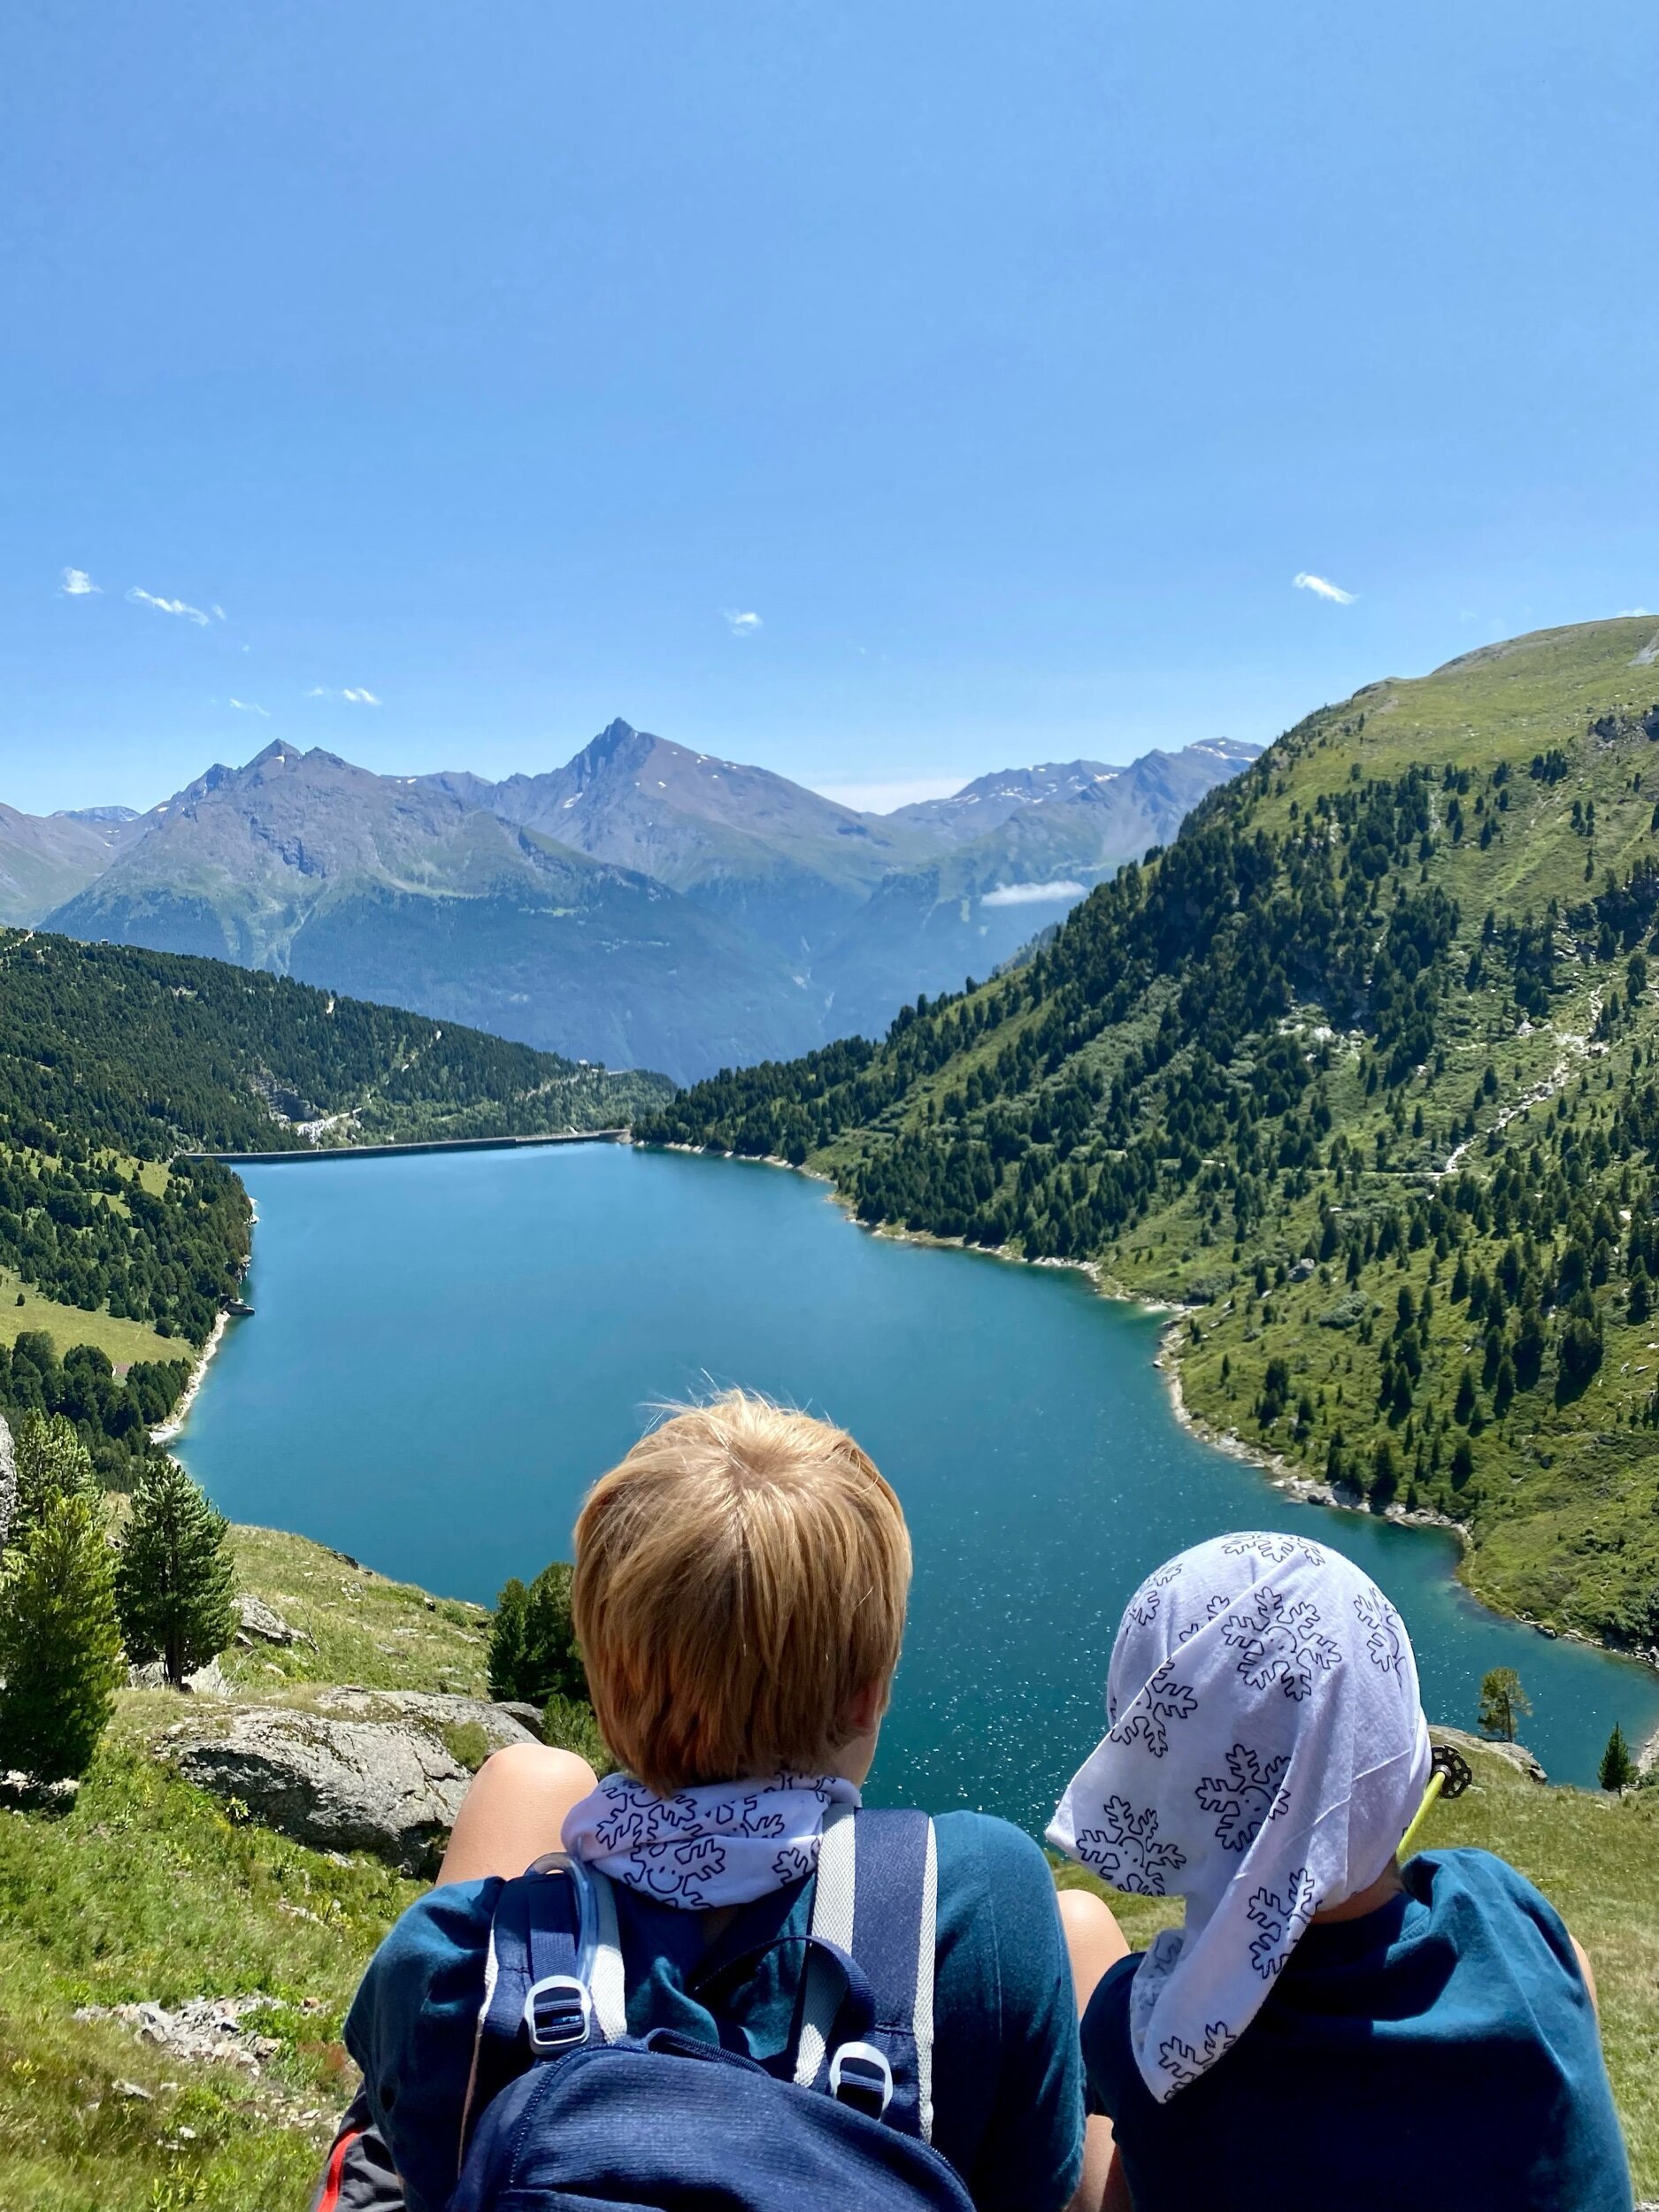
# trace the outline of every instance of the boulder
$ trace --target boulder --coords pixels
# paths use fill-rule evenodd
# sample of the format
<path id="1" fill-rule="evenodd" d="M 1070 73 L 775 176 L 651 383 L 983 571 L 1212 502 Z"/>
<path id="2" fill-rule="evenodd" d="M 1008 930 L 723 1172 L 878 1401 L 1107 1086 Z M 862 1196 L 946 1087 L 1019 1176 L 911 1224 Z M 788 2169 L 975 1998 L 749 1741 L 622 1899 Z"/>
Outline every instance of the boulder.
<path id="1" fill-rule="evenodd" d="M 425 1722 L 438 1730 L 476 1724 L 481 1731 L 490 1752 L 518 1743 L 543 1740 L 541 1713 L 534 1705 L 496 1703 L 455 1694 L 366 1689 L 353 1685 L 319 1688 L 312 1701 L 319 1711 L 354 1719 Z"/>
<path id="2" fill-rule="evenodd" d="M 236 1695 L 236 1686 L 222 1673 L 216 1657 L 207 1661 L 204 1666 L 184 1678 L 180 1688 L 186 1694 L 220 1698 Z M 165 1690 L 169 1687 L 165 1664 L 158 1659 L 140 1664 L 130 1664 L 127 1671 L 127 1687 L 136 1689 Z"/>
<path id="3" fill-rule="evenodd" d="M 79 1779 L 71 1778 L 47 1783 L 19 1770 L 9 1770 L 0 1772 L 0 1809 L 58 1816 L 73 1809 L 81 1786 Z"/>
<path id="4" fill-rule="evenodd" d="M 1430 1729 L 1432 1742 L 1448 1744 L 1465 1753 L 1471 1751 L 1493 1755 L 1502 1758 L 1531 1780 L 1545 1785 L 1549 1778 L 1540 1762 L 1524 1745 L 1488 1738 L 1455 1728 L 1434 1724 Z"/>
<path id="5" fill-rule="evenodd" d="M 470 1770 L 446 1747 L 438 1728 L 428 1722 L 354 1719 L 264 1705 L 175 1724 L 155 1748 L 185 1778 L 219 1797 L 238 1800 L 254 1817 L 304 1844 L 324 1850 L 366 1850 L 413 1874 L 434 1870 L 471 1778 Z"/>
<path id="6" fill-rule="evenodd" d="M 239 1621 L 236 1641 L 247 1647 L 257 1640 L 277 1646 L 291 1646 L 301 1640 L 300 1634 L 273 1609 L 252 1594 L 243 1593 L 238 1596 Z"/>

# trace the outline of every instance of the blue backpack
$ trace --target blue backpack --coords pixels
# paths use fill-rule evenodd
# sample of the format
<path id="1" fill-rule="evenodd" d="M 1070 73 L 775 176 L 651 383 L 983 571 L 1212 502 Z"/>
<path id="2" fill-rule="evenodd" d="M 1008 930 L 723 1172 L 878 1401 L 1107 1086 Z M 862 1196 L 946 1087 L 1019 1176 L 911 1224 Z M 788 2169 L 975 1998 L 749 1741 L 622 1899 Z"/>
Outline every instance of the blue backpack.
<path id="1" fill-rule="evenodd" d="M 562 1861 L 543 1862 L 503 1890 L 495 1921 L 467 2111 L 480 2113 L 448 2212 L 796 2212 L 818 2204 L 841 2212 L 972 2212 L 964 2184 L 931 2143 L 936 1865 L 933 1825 L 924 1814 L 834 1809 L 824 1826 L 810 1934 L 778 1939 L 729 1961 L 696 1993 L 706 2005 L 766 1950 L 792 1945 L 805 1951 L 788 2048 L 768 2064 L 665 2031 L 628 2034 L 622 1959 L 610 1884 L 589 1870 L 598 1940 L 581 1945 L 577 1884 Z"/>

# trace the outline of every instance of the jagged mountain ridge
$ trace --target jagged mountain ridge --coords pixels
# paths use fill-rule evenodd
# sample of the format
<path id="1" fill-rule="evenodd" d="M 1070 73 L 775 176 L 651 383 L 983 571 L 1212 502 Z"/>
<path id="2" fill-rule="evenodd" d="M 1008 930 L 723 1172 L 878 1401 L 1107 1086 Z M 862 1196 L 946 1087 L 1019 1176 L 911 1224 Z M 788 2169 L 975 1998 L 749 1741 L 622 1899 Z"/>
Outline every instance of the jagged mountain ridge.
<path id="1" fill-rule="evenodd" d="M 765 940 L 790 961 L 801 962 L 863 902 L 888 872 L 926 855 L 929 839 L 852 810 L 772 772 L 702 754 L 617 719 L 562 768 L 483 787 L 470 776 L 426 780 L 445 787 L 468 787 L 474 803 L 588 855 L 646 873 Z"/>
<path id="2" fill-rule="evenodd" d="M 950 815 L 916 820 L 858 813 L 774 773 L 693 750 L 616 720 L 561 769 L 493 782 L 468 772 L 379 776 L 324 751 L 274 742 L 241 769 L 218 764 L 145 817 L 97 831 L 76 823 L 75 837 L 119 840 L 121 849 L 94 874 L 89 863 L 58 906 L 19 914 L 73 934 L 221 957 L 478 1025 L 571 1056 L 662 1069 L 679 1079 L 810 1048 L 833 1017 L 880 1033 L 905 1000 L 991 970 L 1125 858 L 1172 834 L 1187 805 L 1238 765 L 1239 751 L 1197 746 L 1109 772 L 1087 762 L 987 777 L 991 826 L 964 843 Z"/>
<path id="3" fill-rule="evenodd" d="M 233 960 L 478 1027 L 577 1058 L 671 1072 L 759 1056 L 782 1034 L 803 1048 L 818 1034 L 815 1006 L 782 962 L 659 882 L 558 844 L 417 778 L 378 777 L 319 749 L 304 754 L 274 742 L 240 770 L 216 766 L 157 810 L 141 841 L 50 919 L 67 934 Z"/>

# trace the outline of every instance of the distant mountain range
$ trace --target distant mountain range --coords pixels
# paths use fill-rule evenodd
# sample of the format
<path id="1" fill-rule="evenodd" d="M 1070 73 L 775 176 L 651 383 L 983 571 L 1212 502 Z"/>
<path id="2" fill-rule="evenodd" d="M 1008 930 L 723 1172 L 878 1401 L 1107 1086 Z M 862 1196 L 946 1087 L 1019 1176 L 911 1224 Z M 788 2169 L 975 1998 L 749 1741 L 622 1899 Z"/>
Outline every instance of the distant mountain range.
<path id="1" fill-rule="evenodd" d="M 560 769 L 492 783 L 465 772 L 391 778 L 276 741 L 241 769 L 218 765 L 145 815 L 111 807 L 39 818 L 0 807 L 0 920 L 42 925 L 73 936 L 227 958 L 609 1065 L 652 1067 L 687 1080 L 721 1067 L 789 1056 L 852 1028 L 879 1035 L 902 1003 L 990 972 L 1127 859 L 1171 838 L 1192 804 L 1253 759 L 1258 749 L 1214 740 L 1119 766 L 1086 761 L 999 772 L 949 797 L 880 816 L 854 811 L 770 772 L 696 752 L 617 720 Z"/>

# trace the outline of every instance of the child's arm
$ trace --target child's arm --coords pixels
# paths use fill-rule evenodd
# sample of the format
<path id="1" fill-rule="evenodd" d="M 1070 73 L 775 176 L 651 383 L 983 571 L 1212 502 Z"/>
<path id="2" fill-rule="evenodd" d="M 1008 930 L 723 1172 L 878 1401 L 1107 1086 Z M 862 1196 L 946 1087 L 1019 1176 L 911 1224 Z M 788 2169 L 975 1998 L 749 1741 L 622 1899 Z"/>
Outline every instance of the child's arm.
<path id="1" fill-rule="evenodd" d="M 405 2186 L 410 2212 L 441 2212 L 455 2185 L 460 2163 L 461 2131 L 483 1991 L 490 1929 L 502 1883 L 495 1879 L 453 1883 L 435 1889 L 410 1907 L 387 1936 L 368 1966 L 347 2017 L 343 2039 L 362 2071 L 373 2116 Z"/>

